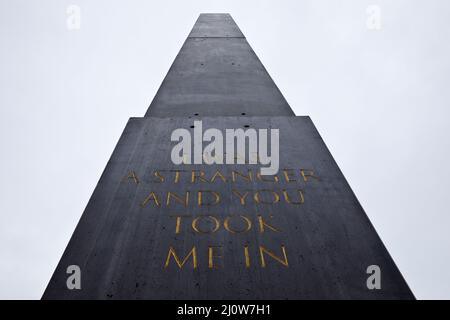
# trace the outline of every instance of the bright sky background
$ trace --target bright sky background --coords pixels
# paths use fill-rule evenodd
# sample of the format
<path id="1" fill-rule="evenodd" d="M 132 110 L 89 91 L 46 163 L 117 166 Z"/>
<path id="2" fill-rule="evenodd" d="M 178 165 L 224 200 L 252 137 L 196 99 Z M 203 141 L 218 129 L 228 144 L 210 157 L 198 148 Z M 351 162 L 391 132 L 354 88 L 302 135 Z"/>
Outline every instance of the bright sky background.
<path id="1" fill-rule="evenodd" d="M 0 298 L 40 299 L 129 117 L 143 116 L 176 55 L 200 12 L 227 12 L 231 14 L 297 115 L 309 115 L 312 119 L 395 261 L 417 298 L 450 298 L 450 88 L 450 0 L 358 0 L 228 1 L 69 0 L 0 0 Z M 81 29 L 69 31 L 66 26 L 66 9 L 71 3 L 81 7 Z M 368 30 L 366 8 L 377 4 L 381 10 L 381 30 Z"/>

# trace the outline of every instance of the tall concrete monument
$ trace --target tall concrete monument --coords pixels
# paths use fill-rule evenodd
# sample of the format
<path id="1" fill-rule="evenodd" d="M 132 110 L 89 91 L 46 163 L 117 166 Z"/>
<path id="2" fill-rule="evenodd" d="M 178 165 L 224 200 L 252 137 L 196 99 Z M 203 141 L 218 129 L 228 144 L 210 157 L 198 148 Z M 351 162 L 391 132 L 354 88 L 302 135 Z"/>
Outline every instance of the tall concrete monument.
<path id="1" fill-rule="evenodd" d="M 43 295 L 43 299 L 414 299 L 413 295 L 320 136 L 309 117 L 295 115 L 241 32 L 229 14 L 201 14 L 170 69 L 144 117 L 130 119 Z M 204 160 L 206 153 L 182 154 L 187 160 L 175 165 L 172 155 L 174 149 L 173 133 L 180 128 L 192 134 L 192 139 L 203 138 L 202 146 L 207 146 L 207 129 L 226 133 L 228 128 L 245 132 L 279 132 L 279 161 L 275 175 L 262 175 L 261 166 L 250 162 L 249 158 L 237 151 L 231 164 Z"/>

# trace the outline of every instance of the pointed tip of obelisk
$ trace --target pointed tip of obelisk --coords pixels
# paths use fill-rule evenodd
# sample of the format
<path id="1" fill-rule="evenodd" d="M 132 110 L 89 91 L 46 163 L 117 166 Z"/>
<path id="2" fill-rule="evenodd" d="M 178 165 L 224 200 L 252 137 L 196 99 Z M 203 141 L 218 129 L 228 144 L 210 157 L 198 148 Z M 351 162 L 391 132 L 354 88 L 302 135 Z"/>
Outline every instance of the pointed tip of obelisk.
<path id="1" fill-rule="evenodd" d="M 191 38 L 200 38 L 221 37 L 240 38 L 244 38 L 243 34 L 229 13 L 201 13 L 198 18 L 189 36 Z"/>

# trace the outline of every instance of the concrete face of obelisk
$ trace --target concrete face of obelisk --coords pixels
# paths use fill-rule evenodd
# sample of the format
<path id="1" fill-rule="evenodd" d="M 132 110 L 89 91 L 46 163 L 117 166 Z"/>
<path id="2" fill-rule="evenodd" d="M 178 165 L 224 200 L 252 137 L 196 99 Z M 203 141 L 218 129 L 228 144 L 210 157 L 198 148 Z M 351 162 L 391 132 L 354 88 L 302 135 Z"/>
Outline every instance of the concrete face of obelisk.
<path id="1" fill-rule="evenodd" d="M 200 16 L 163 82 L 145 117 L 130 119 L 105 169 L 44 294 L 43 299 L 368 299 L 414 299 L 413 295 L 309 117 L 296 117 L 231 17 L 226 14 L 206 14 Z M 171 135 L 175 130 L 182 129 L 194 135 L 200 121 L 203 130 L 214 129 L 223 132 L 229 129 L 279 130 L 279 172 L 272 176 L 260 176 L 259 166 L 251 164 L 175 164 L 170 156 L 174 146 Z M 71 283 L 75 276 L 71 270 L 80 270 L 79 289 Z"/>
<path id="2" fill-rule="evenodd" d="M 151 104 L 145 116 L 171 117 L 206 116 L 290 116 L 294 115 L 292 110 L 236 24 L 229 14 L 201 14 L 176 58 Z"/>

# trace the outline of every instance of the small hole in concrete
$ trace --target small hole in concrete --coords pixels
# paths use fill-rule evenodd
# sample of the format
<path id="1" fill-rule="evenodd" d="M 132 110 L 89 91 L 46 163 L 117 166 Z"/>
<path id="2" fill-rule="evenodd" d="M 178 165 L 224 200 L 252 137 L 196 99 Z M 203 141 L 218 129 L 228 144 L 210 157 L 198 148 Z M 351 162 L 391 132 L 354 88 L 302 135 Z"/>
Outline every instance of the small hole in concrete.
<path id="1" fill-rule="evenodd" d="M 245 128 L 249 128 L 251 126 L 247 125 L 244 125 Z"/>
<path id="2" fill-rule="evenodd" d="M 198 113 L 193 114 L 196 116 L 197 116 L 200 114 Z"/>
<path id="3" fill-rule="evenodd" d="M 193 125 L 191 125 L 190 128 L 195 128 L 195 126 Z"/>
<path id="4" fill-rule="evenodd" d="M 244 112 L 242 113 L 240 114 L 242 115 L 246 115 L 246 113 Z"/>

